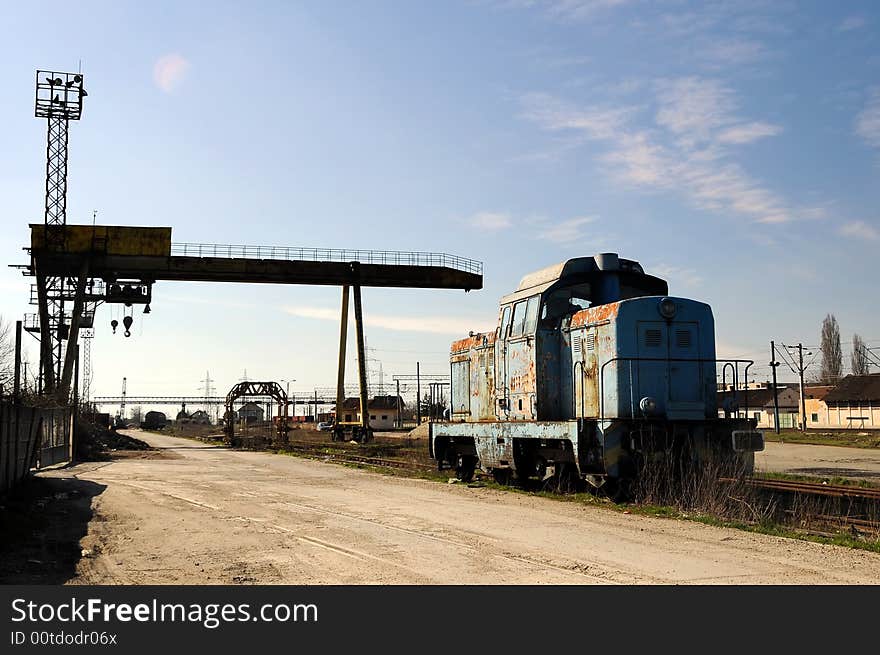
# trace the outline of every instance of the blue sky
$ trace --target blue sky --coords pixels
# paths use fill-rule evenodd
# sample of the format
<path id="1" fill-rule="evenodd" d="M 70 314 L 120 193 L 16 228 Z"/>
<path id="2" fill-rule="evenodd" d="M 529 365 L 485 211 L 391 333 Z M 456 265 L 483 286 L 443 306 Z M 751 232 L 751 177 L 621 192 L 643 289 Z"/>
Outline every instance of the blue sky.
<path id="1" fill-rule="evenodd" d="M 46 124 L 33 117 L 33 69 L 75 70 L 81 60 L 88 92 L 82 120 L 71 127 L 68 221 L 114 224 L 172 226 L 174 241 L 417 250 L 455 253 L 485 262 L 485 288 L 480 292 L 364 290 L 372 371 L 413 374 L 417 359 L 428 373 L 445 373 L 449 341 L 495 323 L 497 302 L 526 273 L 567 258 L 609 250 L 640 261 L 648 271 L 669 279 L 672 294 L 702 299 L 714 306 L 719 355 L 753 357 L 758 378 L 766 378 L 769 340 L 817 344 L 821 319 L 834 312 L 846 343 L 854 332 L 880 346 L 875 261 L 880 248 L 880 11 L 874 2 L 686 2 L 682 0 L 474 0 L 469 2 L 233 3 L 158 2 L 2 3 L 0 69 L 5 84 L 0 112 L 0 186 L 6 229 L 0 233 L 0 249 L 7 263 L 22 263 L 28 223 L 42 221 Z M 137 316 L 131 339 L 109 334 L 110 308 L 101 309 L 93 348 L 94 394 L 115 394 L 127 375 L 130 394 L 196 393 L 207 369 L 221 392 L 242 377 L 291 380 L 301 390 L 334 384 L 339 290 L 334 288 L 158 283 L 150 316 Z M 12 269 L 2 269 L 0 314 L 11 321 L 28 311 L 28 281 Z"/>

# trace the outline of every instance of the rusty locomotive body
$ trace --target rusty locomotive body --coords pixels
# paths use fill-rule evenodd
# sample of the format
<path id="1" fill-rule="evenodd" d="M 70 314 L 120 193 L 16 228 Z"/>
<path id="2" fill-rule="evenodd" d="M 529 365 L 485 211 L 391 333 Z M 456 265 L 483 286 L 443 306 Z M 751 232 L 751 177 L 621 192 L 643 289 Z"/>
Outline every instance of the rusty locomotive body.
<path id="1" fill-rule="evenodd" d="M 502 298 L 496 331 L 476 334 L 453 343 L 451 350 L 451 412 L 448 421 L 431 423 L 429 448 L 441 467 L 454 467 L 459 478 L 469 479 L 478 467 L 499 479 L 568 476 L 611 487 L 636 478 L 643 466 L 663 454 L 697 461 L 713 453 L 750 471 L 756 450 L 763 450 L 763 436 L 748 419 L 719 418 L 716 397 L 716 370 L 734 383 L 747 372 L 750 361 L 715 359 L 714 319 L 709 305 L 694 300 L 669 296 L 666 281 L 646 274 L 638 263 L 610 253 L 572 259 L 526 276 L 514 293 Z"/>

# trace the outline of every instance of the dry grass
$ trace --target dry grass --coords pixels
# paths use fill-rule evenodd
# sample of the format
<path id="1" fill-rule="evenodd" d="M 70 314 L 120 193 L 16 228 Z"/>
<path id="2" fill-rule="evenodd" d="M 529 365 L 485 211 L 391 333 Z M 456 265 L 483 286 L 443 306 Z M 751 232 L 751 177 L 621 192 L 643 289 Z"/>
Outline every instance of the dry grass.
<path id="1" fill-rule="evenodd" d="M 844 535 L 873 549 L 880 544 L 880 505 L 875 501 L 853 498 L 841 498 L 801 493 L 770 491 L 752 484 L 752 478 L 744 468 L 722 463 L 718 458 L 708 457 L 697 463 L 683 463 L 670 454 L 660 457 L 645 466 L 639 479 L 632 487 L 632 500 L 641 506 L 669 508 L 682 515 L 712 522 L 739 524 L 760 528 L 765 531 L 799 531 L 833 538 Z"/>

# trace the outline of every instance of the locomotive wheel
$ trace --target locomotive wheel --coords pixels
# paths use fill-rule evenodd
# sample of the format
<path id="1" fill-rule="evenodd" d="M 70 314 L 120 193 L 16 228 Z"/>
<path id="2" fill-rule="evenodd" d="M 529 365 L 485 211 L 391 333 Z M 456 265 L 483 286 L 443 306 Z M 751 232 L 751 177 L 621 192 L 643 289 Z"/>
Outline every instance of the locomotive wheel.
<path id="1" fill-rule="evenodd" d="M 608 478 L 602 489 L 610 500 L 617 504 L 621 504 L 630 500 L 632 496 L 632 481 L 627 478 Z"/>
<path id="2" fill-rule="evenodd" d="M 492 468 L 492 475 L 495 482 L 500 485 L 509 486 L 512 480 L 512 473 L 511 469 L 507 468 Z"/>
<path id="3" fill-rule="evenodd" d="M 543 490 L 563 494 L 572 493 L 578 490 L 580 483 L 580 479 L 577 473 L 577 469 L 571 464 L 557 464 L 555 474 L 543 481 Z"/>
<path id="4" fill-rule="evenodd" d="M 463 482 L 469 482 L 473 480 L 476 466 L 476 457 L 465 455 L 460 455 L 455 469 L 456 473 L 456 477 Z"/>

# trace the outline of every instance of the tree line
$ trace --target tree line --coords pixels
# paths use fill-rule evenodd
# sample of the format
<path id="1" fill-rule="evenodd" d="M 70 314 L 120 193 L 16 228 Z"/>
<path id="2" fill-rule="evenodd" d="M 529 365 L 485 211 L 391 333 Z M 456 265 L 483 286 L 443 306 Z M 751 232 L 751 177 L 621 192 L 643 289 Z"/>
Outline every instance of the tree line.
<path id="1" fill-rule="evenodd" d="M 834 383 L 843 375 L 843 353 L 842 349 L 839 324 L 834 314 L 828 313 L 822 323 L 820 340 L 821 364 L 817 382 Z M 859 334 L 855 333 L 852 338 L 852 351 L 850 357 L 850 370 L 853 375 L 866 375 L 870 373 L 871 361 L 869 357 L 867 345 Z"/>

